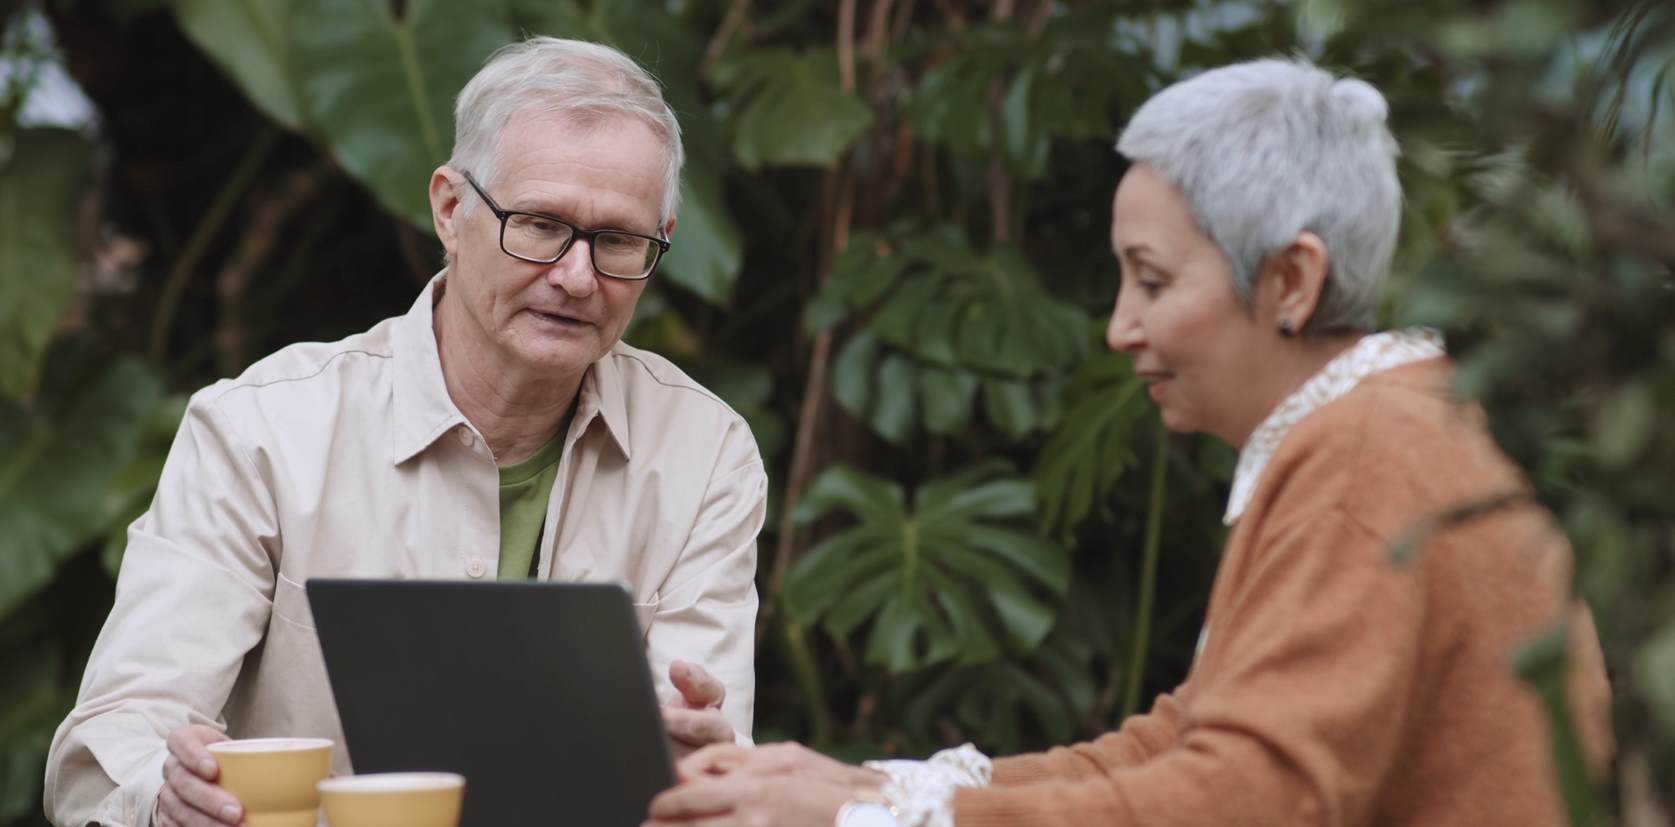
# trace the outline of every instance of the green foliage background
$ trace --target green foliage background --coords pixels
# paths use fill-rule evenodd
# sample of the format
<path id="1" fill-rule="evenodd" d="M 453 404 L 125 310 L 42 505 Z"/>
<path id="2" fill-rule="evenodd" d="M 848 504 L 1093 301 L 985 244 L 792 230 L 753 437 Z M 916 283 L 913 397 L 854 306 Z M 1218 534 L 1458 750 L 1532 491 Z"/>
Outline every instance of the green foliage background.
<path id="1" fill-rule="evenodd" d="M 492 49 L 526 31 L 610 41 L 657 73 L 681 117 L 690 159 L 674 252 L 644 299 L 628 338 L 676 359 L 750 418 L 773 473 L 772 514 L 762 540 L 758 737 L 798 737 L 845 757 L 922 752 L 965 738 L 1002 753 L 1095 735 L 1185 674 L 1221 539 L 1219 515 L 1233 453 L 1202 439 L 1165 438 L 1129 369 L 1100 343 L 1116 280 L 1107 245 L 1110 194 L 1123 169 L 1109 145 L 1126 116 L 1152 91 L 1199 68 L 1294 50 L 1370 79 L 1390 97 L 1408 200 L 1390 321 L 1442 326 L 1462 363 L 1461 388 L 1486 401 L 1500 437 L 1562 520 L 1578 551 L 1578 589 L 1594 606 L 1616 686 L 1620 756 L 1608 779 L 1586 779 L 1566 738 L 1555 744 L 1576 823 L 1667 824 L 1675 792 L 1675 282 L 1675 10 L 1654 0 L 1217 1 L 733 0 L 10 0 L 0 13 L 0 385 L 0 824 L 40 822 L 41 760 L 110 601 L 126 524 L 145 508 L 187 393 L 292 341 L 335 339 L 403 310 L 440 261 L 423 193 L 429 171 L 448 156 L 452 96 Z M 80 132 L 18 123 L 42 65 L 59 59 L 96 105 L 98 124 Z M 1555 703 L 1565 653 L 1552 636 L 1520 653 L 1520 666 Z"/>

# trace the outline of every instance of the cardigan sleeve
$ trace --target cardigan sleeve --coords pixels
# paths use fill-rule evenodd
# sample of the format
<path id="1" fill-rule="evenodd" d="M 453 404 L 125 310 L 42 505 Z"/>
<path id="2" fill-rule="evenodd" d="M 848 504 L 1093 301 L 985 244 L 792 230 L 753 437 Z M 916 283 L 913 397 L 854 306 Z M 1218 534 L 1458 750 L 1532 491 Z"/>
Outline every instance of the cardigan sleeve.
<path id="1" fill-rule="evenodd" d="M 1172 694 L 1162 694 L 1157 699 L 1149 713 L 1129 716 L 1118 731 L 1105 734 L 1094 740 L 1065 747 L 1056 747 L 1046 752 L 995 759 L 992 786 L 1020 785 L 1058 779 L 1096 778 L 1121 768 L 1142 764 L 1174 745 L 1180 736 L 1182 716 L 1179 703 Z"/>
<path id="2" fill-rule="evenodd" d="M 1082 762 L 1057 780 L 957 792 L 953 800 L 957 827 L 993 825 L 1140 825 L 1159 827 L 1239 823 L 1344 825 L 1364 822 L 1370 811 L 1373 795 L 1397 755 L 1420 646 L 1424 597 L 1417 569 L 1391 564 L 1385 542 L 1341 510 L 1331 508 L 1300 517 L 1258 544 L 1223 616 L 1215 620 L 1211 649 L 1216 663 L 1196 676 L 1179 740 L 1140 765 L 1100 764 L 1083 751 L 1060 762 L 1061 769 Z"/>

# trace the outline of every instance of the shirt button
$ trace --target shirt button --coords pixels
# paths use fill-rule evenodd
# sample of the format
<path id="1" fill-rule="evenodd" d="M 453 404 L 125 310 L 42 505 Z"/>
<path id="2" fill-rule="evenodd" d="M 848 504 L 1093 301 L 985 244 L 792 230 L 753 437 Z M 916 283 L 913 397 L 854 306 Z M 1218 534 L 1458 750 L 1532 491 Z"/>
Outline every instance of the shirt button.
<path id="1" fill-rule="evenodd" d="M 466 567 L 466 571 L 469 576 L 473 578 L 480 578 L 485 575 L 486 567 L 484 563 L 481 559 L 473 558 L 468 563 Z"/>
<path id="2" fill-rule="evenodd" d="M 471 430 L 465 426 L 460 426 L 456 431 L 460 444 L 470 447 L 474 446 L 476 439 Z"/>

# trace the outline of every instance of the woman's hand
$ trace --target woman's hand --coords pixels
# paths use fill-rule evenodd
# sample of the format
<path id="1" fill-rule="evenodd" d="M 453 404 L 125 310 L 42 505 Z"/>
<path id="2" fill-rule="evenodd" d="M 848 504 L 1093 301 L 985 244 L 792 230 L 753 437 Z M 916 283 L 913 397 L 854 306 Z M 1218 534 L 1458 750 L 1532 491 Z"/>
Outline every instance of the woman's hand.
<path id="1" fill-rule="evenodd" d="M 644 827 L 831 827 L 843 805 L 853 797 L 854 790 L 850 787 L 795 775 L 755 775 L 741 772 L 729 775 L 707 777 L 677 785 L 653 799 Z"/>
<path id="2" fill-rule="evenodd" d="M 790 776 L 800 780 L 818 782 L 847 789 L 852 792 L 878 790 L 886 778 L 882 773 L 834 760 L 794 742 L 786 742 L 751 748 L 728 744 L 714 745 L 698 751 L 677 764 L 677 773 L 683 784 L 728 776 L 746 776 L 759 777 Z"/>

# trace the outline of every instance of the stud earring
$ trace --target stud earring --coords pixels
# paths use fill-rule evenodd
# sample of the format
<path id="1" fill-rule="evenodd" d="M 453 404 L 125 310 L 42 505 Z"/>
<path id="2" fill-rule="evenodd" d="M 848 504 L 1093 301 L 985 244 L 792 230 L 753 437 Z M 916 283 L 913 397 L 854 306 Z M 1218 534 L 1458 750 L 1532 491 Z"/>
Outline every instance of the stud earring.
<path id="1" fill-rule="evenodd" d="M 1279 331 L 1282 337 L 1286 338 L 1290 338 L 1295 334 L 1289 319 L 1285 319 L 1280 322 L 1279 327 Z"/>

